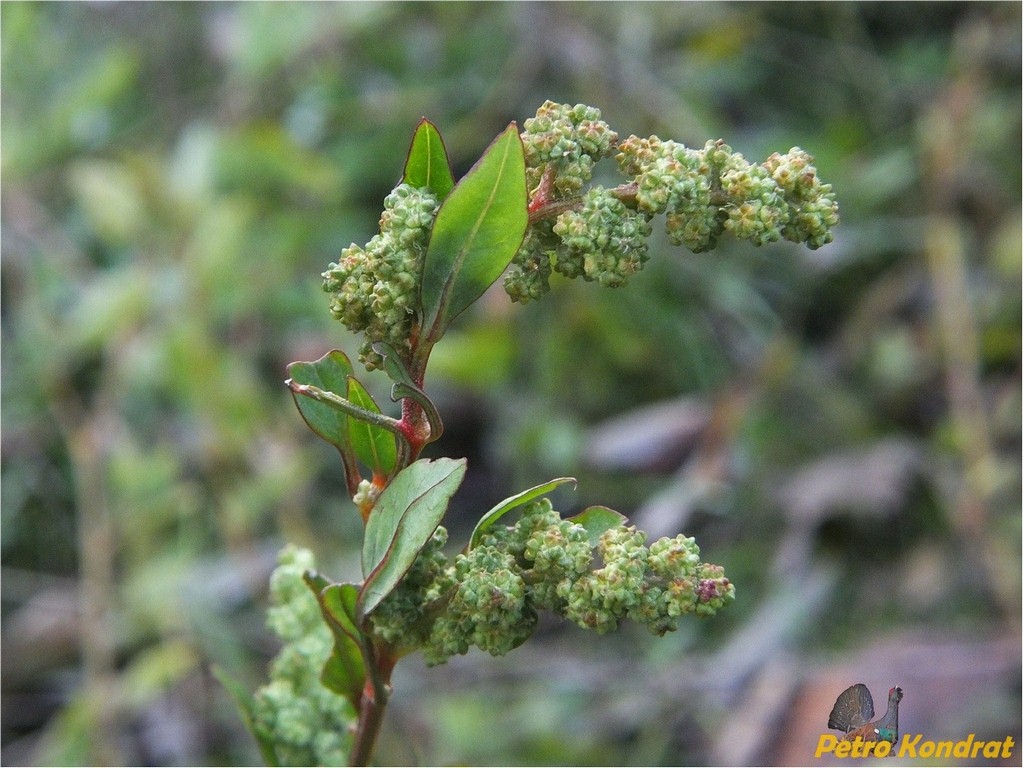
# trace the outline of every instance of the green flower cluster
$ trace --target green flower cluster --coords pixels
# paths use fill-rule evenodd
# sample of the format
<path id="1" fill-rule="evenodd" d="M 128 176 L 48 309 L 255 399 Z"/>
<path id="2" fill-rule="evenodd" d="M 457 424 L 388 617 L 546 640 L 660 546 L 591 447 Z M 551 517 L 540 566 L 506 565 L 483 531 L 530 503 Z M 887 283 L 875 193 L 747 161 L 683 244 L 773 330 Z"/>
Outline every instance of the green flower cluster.
<path id="1" fill-rule="evenodd" d="M 674 141 L 631 136 L 623 141 L 600 118 L 600 111 L 580 104 L 573 107 L 547 101 L 524 126 L 523 138 L 531 198 L 531 222 L 503 285 L 514 302 L 536 300 L 549 291 L 552 272 L 592 280 L 609 287 L 620 287 L 645 264 L 651 217 L 663 213 L 669 241 L 697 253 L 712 250 L 725 230 L 758 246 L 785 238 L 815 249 L 833 240 L 831 229 L 838 221 L 838 207 L 830 185 L 820 183 L 811 156 L 798 148 L 772 156 L 762 164 L 751 164 L 721 140 L 707 142 L 702 149 L 692 149 Z M 594 162 L 615 152 L 616 162 L 629 182 L 610 190 L 596 185 L 583 194 L 582 189 L 592 178 Z"/>
<path id="2" fill-rule="evenodd" d="M 368 340 L 360 351 L 360 358 L 369 369 L 378 368 L 382 360 L 370 347 L 374 341 L 387 341 L 400 351 L 408 349 L 408 341 L 415 312 L 424 259 L 439 202 L 430 192 L 401 183 L 385 198 L 379 233 L 364 247 L 354 244 L 342 250 L 338 263 L 331 263 L 322 276 L 324 290 L 331 294 L 330 310 L 335 317 L 354 332 L 364 332 Z"/>
<path id="3" fill-rule="evenodd" d="M 560 214 L 552 230 L 561 241 L 553 268 L 570 279 L 581 275 L 587 281 L 595 280 L 606 287 L 619 287 L 626 284 L 630 276 L 640 270 L 647 259 L 647 238 L 651 235 L 650 216 L 627 208 L 623 202 L 598 185 L 584 195 L 581 208 Z"/>
<path id="4" fill-rule="evenodd" d="M 512 300 L 524 303 L 540 297 L 550 290 L 549 279 L 553 271 L 570 278 L 582 277 L 588 281 L 596 281 L 605 287 L 622 287 L 628 282 L 629 277 L 640 270 L 648 259 L 647 239 L 652 232 L 649 215 L 629 208 L 610 191 L 595 185 L 581 199 L 579 206 L 565 211 L 555 219 L 542 220 L 528 229 L 523 243 L 513 261 L 513 267 L 505 279 L 504 285 Z"/>
<path id="5" fill-rule="evenodd" d="M 830 228 L 839 223 L 838 206 L 830 184 L 823 184 L 818 177 L 812 156 L 795 146 L 783 155 L 774 153 L 762 164 L 783 193 L 791 214 L 782 229 L 783 238 L 795 242 L 804 242 L 813 250 L 834 240 Z"/>
<path id="6" fill-rule="evenodd" d="M 583 526 L 568 520 L 562 520 L 547 499 L 529 506 L 513 532 L 513 539 L 524 542 L 520 556 L 525 563 L 531 565 L 531 576 L 533 597 L 538 606 L 562 615 L 567 603 L 569 590 L 579 576 L 589 571 L 593 556 L 593 548 L 587 531 Z"/>
<path id="7" fill-rule="evenodd" d="M 542 219 L 528 227 L 522 244 L 513 258 L 511 267 L 503 282 L 504 288 L 513 302 L 525 303 L 531 300 L 538 300 L 550 290 L 549 280 L 553 270 L 552 265 L 557 259 L 561 243 L 553 231 L 555 221 L 551 219 Z"/>
<path id="8" fill-rule="evenodd" d="M 679 618 L 687 613 L 710 616 L 734 599 L 734 588 L 719 566 L 700 563 L 699 549 L 691 537 L 662 538 L 646 548 L 646 533 L 621 524 L 603 532 L 595 544 L 584 524 L 562 519 L 546 498 L 527 505 L 515 526 L 494 526 L 475 547 L 456 556 L 452 564 L 444 567 L 439 543 L 431 542 L 397 591 L 386 598 L 372 616 L 377 637 L 406 649 L 421 646 L 427 663 L 434 666 L 474 646 L 500 656 L 526 641 L 536 627 L 538 610 L 547 610 L 601 633 L 615 629 L 623 618 L 638 621 L 658 635 L 676 629 Z M 435 537 L 436 542 L 446 541 L 446 532 Z"/>
<path id="9" fill-rule="evenodd" d="M 763 165 L 751 164 L 721 140 L 708 142 L 702 150 L 695 150 L 673 141 L 631 136 L 619 144 L 616 159 L 622 172 L 634 178 L 636 207 L 651 214 L 666 213 L 666 230 L 672 242 L 698 252 L 712 249 L 722 231 L 727 229 L 738 237 L 759 245 L 784 239 L 805 244 L 813 250 L 833 240 L 830 228 L 838 223 L 838 207 L 830 185 L 820 183 L 810 155 L 796 147 L 783 156 L 775 152 Z"/>
<path id="10" fill-rule="evenodd" d="M 270 681 L 254 694 L 253 725 L 259 737 L 273 744 L 280 764 L 292 766 L 313 765 L 347 765 L 351 744 L 349 728 L 356 721 L 356 714 L 348 700 L 323 686 L 320 681 L 320 673 L 333 648 L 333 637 L 323 619 L 317 600 L 303 580 L 304 573 L 315 568 L 314 556 L 307 550 L 289 546 L 281 553 L 278 567 L 271 576 L 270 591 L 273 604 L 268 613 L 268 626 L 285 642 L 270 668 Z"/>
<path id="11" fill-rule="evenodd" d="M 734 588 L 719 566 L 699 562 L 699 549 L 694 539 L 681 536 L 659 539 L 649 547 L 645 546 L 646 534 L 632 526 L 619 525 L 601 533 L 595 548 L 596 560 L 601 566 L 592 570 L 594 549 L 584 526 L 560 518 L 546 499 L 529 507 L 520 524 L 530 531 L 523 552 L 525 562 L 533 566 L 528 572 L 537 605 L 600 633 L 617 628 L 619 620 L 629 619 L 645 625 L 654 633 L 660 635 L 676 629 L 679 617 L 689 613 L 710 616 L 734 599 Z"/>
<path id="12" fill-rule="evenodd" d="M 641 269 L 647 258 L 646 238 L 650 235 L 649 218 L 627 208 L 607 190 L 595 186 L 555 219 L 542 219 L 529 226 L 503 285 L 512 300 L 523 303 L 540 298 L 550 290 L 549 279 L 552 271 L 613 287 L 623 286 L 631 275 Z M 526 119 L 522 135 L 527 171 L 527 185 L 550 204 L 574 196 L 591 180 L 594 163 L 613 153 L 619 136 L 601 118 L 600 110 L 580 104 L 571 106 L 547 101 L 538 110 L 535 117 Z"/>
<path id="13" fill-rule="evenodd" d="M 601 118 L 600 109 L 580 104 L 570 106 L 547 100 L 537 111 L 535 117 L 524 120 L 522 138 L 527 169 L 527 183 L 530 189 L 539 185 L 545 171 L 550 166 L 555 173 L 553 184 L 555 190 L 562 195 L 577 194 L 592 177 L 592 169 L 595 162 L 612 153 L 619 136 Z"/>
<path id="14" fill-rule="evenodd" d="M 443 613 L 435 622 L 424 650 L 424 658 L 429 665 L 441 664 L 454 654 L 464 654 L 474 645 L 496 656 L 503 655 L 522 644 L 533 633 L 538 617 L 527 599 L 527 589 L 514 555 L 491 540 L 485 540 L 480 546 L 456 557 L 452 571 L 456 586 Z"/>

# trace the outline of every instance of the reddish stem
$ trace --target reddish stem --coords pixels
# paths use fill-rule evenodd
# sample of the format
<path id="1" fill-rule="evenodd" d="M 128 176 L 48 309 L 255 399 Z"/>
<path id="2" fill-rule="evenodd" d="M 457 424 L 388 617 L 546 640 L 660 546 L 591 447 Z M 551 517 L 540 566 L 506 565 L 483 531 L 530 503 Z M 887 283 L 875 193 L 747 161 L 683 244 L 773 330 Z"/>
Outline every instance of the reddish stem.
<path id="1" fill-rule="evenodd" d="M 364 625 L 363 659 L 367 677 L 358 708 L 359 712 L 353 748 L 350 758 L 350 766 L 368 766 L 382 723 L 390 691 L 390 677 L 398 658 L 386 648 L 376 647 L 370 638 L 372 633 L 371 629 Z M 421 405 L 410 398 L 402 400 L 402 415 L 397 425 L 411 448 L 397 471 L 414 462 L 430 436 L 430 424 Z M 421 343 L 419 327 L 415 326 L 410 336 L 409 372 L 416 386 L 421 388 L 425 377 L 425 371 L 432 343 Z M 390 479 L 374 475 L 373 482 L 383 490 Z M 372 501 L 369 506 L 361 510 L 365 523 L 372 511 Z"/>
<path id="2" fill-rule="evenodd" d="M 535 190 L 531 193 L 531 197 L 528 206 L 528 211 L 531 217 L 537 211 L 543 208 L 552 202 L 554 193 L 553 188 L 553 184 L 556 174 L 556 168 L 552 165 L 548 165 L 543 172 L 540 182 Z"/>
<path id="3" fill-rule="evenodd" d="M 373 665 L 365 685 L 359 708 L 359 717 L 355 737 L 355 743 L 350 759 L 350 766 L 367 766 L 369 761 L 384 718 L 390 690 L 390 678 L 397 659 L 389 653 L 381 653 L 367 660 Z"/>

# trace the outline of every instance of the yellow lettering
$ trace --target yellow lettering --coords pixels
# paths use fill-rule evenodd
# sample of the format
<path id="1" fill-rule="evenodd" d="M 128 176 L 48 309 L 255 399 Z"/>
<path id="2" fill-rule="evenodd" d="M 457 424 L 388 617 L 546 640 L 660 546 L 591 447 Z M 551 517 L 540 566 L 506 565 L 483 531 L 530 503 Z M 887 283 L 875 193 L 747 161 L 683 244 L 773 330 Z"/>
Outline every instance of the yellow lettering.
<path id="1" fill-rule="evenodd" d="M 1014 740 L 1011 736 L 1007 736 L 1003 743 L 1002 751 L 1000 756 L 1004 758 L 1009 758 L 1012 754 L 1012 749 L 1014 745 Z"/>
<path id="2" fill-rule="evenodd" d="M 966 740 L 958 742 L 955 744 L 952 755 L 958 758 L 963 758 L 968 757 L 976 735 L 970 733 Z"/>
<path id="3" fill-rule="evenodd" d="M 855 758 L 859 758 L 864 756 L 863 751 L 863 747 L 865 743 L 860 737 L 858 737 L 852 741 L 852 747 L 850 753 L 850 757 Z"/>
<path id="4" fill-rule="evenodd" d="M 923 740 L 922 734 L 910 735 L 904 734 L 897 754 L 899 758 L 975 758 L 982 756 L 987 759 L 1004 758 L 1011 758 L 1017 741 L 1011 736 L 999 741 L 978 741 L 975 734 L 971 733 L 965 739 L 957 741 L 939 741 Z M 894 753 L 895 745 L 886 741 L 860 743 L 858 738 L 849 748 L 843 750 L 840 745 L 835 752 L 836 757 L 868 757 L 872 755 L 876 757 L 886 757 Z"/>
<path id="5" fill-rule="evenodd" d="M 844 758 L 848 757 L 852 749 L 853 743 L 849 741 L 843 740 L 837 744 L 834 750 L 834 754 L 836 758 Z"/>
<path id="6" fill-rule="evenodd" d="M 920 742 L 922 738 L 922 734 L 917 734 L 914 738 L 908 735 L 904 736 L 898 755 L 899 758 L 908 757 L 917 758 L 917 746 Z"/>
<path id="7" fill-rule="evenodd" d="M 819 739 L 817 748 L 815 752 L 815 757 L 819 758 L 824 754 L 834 751 L 835 747 L 839 740 L 834 735 L 828 734 L 822 734 Z"/>

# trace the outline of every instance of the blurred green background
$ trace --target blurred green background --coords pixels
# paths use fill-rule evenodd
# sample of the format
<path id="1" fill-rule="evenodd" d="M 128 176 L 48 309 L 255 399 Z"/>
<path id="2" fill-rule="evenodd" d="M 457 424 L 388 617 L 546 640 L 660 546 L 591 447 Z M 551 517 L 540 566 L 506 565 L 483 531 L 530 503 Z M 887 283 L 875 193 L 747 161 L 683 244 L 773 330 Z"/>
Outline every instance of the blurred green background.
<path id="1" fill-rule="evenodd" d="M 524 121 L 545 99 L 598 106 L 622 136 L 655 134 L 697 146 L 720 136 L 753 161 L 798 144 L 812 153 L 843 207 L 835 242 L 815 253 L 786 243 L 758 249 L 726 239 L 715 252 L 693 256 L 655 235 L 649 266 L 623 291 L 561 280 L 542 302 L 519 307 L 495 290 L 461 319 L 436 351 L 428 383 L 449 428 L 432 453 L 470 457 L 469 476 L 446 523 L 459 546 L 479 513 L 506 495 L 564 473 L 580 477 L 578 490 L 555 497 L 565 513 L 599 502 L 617 508 L 656 536 L 687 532 L 737 583 L 738 602 L 721 616 L 658 639 L 633 626 L 604 638 L 552 621 L 504 660 L 476 653 L 431 670 L 415 657 L 401 664 L 377 756 L 381 764 L 799 764 L 808 762 L 838 692 L 865 681 L 882 707 L 887 687 L 903 685 L 902 730 L 938 740 L 1020 734 L 1021 409 L 1020 8 L 1019 3 L 555 3 L 23 3 L 2 3 L 2 756 L 4 764 L 255 764 L 259 756 L 210 668 L 217 664 L 255 689 L 276 646 L 263 624 L 267 577 L 285 540 L 311 546 L 331 577 L 356 576 L 360 530 L 334 452 L 305 429 L 283 384 L 285 364 L 359 346 L 329 315 L 318 275 L 346 244 L 368 241 L 420 115 L 441 127 L 458 177 L 510 120 Z"/>

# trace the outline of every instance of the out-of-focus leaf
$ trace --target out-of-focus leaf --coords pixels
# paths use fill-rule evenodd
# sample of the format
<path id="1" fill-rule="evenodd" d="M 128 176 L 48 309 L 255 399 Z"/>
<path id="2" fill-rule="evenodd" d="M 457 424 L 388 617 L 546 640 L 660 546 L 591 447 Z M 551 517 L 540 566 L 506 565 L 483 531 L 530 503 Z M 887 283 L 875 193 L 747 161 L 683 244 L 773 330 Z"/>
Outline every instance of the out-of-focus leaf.
<path id="1" fill-rule="evenodd" d="M 69 176 L 75 193 L 91 225 L 99 236 L 113 243 L 124 244 L 137 236 L 149 224 L 148 213 L 145 207 L 145 197 L 142 193 L 142 181 L 131 168 L 122 163 L 94 160 L 80 162 L 72 167 Z"/>
<path id="2" fill-rule="evenodd" d="M 423 327 L 426 338 L 433 343 L 440 338 L 451 320 L 477 299 L 502 274 L 522 242 L 527 222 L 527 196 L 523 149 L 516 125 L 512 123 L 493 142 L 469 172 L 458 183 L 441 206 L 435 221 L 425 261 L 422 287 Z"/>
<path id="3" fill-rule="evenodd" d="M 360 598 L 362 616 L 368 614 L 395 588 L 440 523 L 449 501 L 461 483 L 466 469 L 466 459 L 441 458 L 434 460 L 419 460 L 400 471 L 381 494 L 366 525 L 362 557 L 363 571 L 366 578 Z"/>
<path id="4" fill-rule="evenodd" d="M 213 674 L 229 694 L 237 707 L 242 721 L 257 743 L 261 757 L 267 766 L 275 767 L 280 765 L 274 746 L 273 740 L 262 734 L 254 727 L 254 699 L 248 689 L 219 665 L 215 665 L 211 668 Z"/>
<path id="5" fill-rule="evenodd" d="M 356 456 L 376 474 L 387 477 L 394 471 L 397 454 L 397 447 L 394 433 L 349 415 L 348 420 L 348 431 Z M 375 401 L 362 384 L 353 376 L 348 376 L 348 398 L 353 404 L 373 413 L 382 413 Z"/>
<path id="6" fill-rule="evenodd" d="M 281 126 L 270 123 L 259 123 L 237 131 L 230 141 L 225 141 L 217 154 L 216 173 L 219 184 L 228 189 L 241 189 L 266 196 L 288 194 L 305 194 L 320 198 L 329 198 L 337 193 L 342 183 L 341 167 L 337 164 L 324 162 L 322 157 L 300 144 Z"/>
<path id="7" fill-rule="evenodd" d="M 484 321 L 446 331 L 443 344 L 435 346 L 431 352 L 430 365 L 431 377 L 438 377 L 461 389 L 480 394 L 488 393 L 499 387 L 509 379 L 521 351 L 512 331 L 511 324 L 494 318 L 488 318 Z"/>
<path id="8" fill-rule="evenodd" d="M 153 312 L 152 297 L 159 284 L 151 272 L 133 263 L 118 269 L 100 273 L 87 283 L 77 286 L 75 300 L 69 309 L 64 340 L 72 349 L 85 351 L 100 348 L 112 338 L 125 334 L 145 321 Z"/>
<path id="9" fill-rule="evenodd" d="M 619 512 L 603 506 L 591 506 L 574 516 L 566 519 L 572 522 L 582 526 L 586 529 L 590 546 L 596 546 L 603 533 L 626 522 L 627 518 Z"/>
<path id="10" fill-rule="evenodd" d="M 201 662 L 194 645 L 182 639 L 172 639 L 137 654 L 129 663 L 122 675 L 121 692 L 127 705 L 139 709 L 149 705 L 177 686 L 200 666 Z"/>
<path id="11" fill-rule="evenodd" d="M 534 499 L 551 492 L 560 485 L 570 482 L 574 484 L 577 479 L 569 477 L 562 477 L 523 491 L 504 500 L 496 505 L 484 515 L 477 524 L 471 536 L 467 549 L 475 547 L 489 528 L 495 524 L 506 513 Z"/>
<path id="12" fill-rule="evenodd" d="M 454 186 L 454 181 L 442 137 L 435 125 L 423 117 L 417 128 L 412 140 L 404 168 L 403 181 L 415 187 L 430 189 L 442 202 Z"/>

